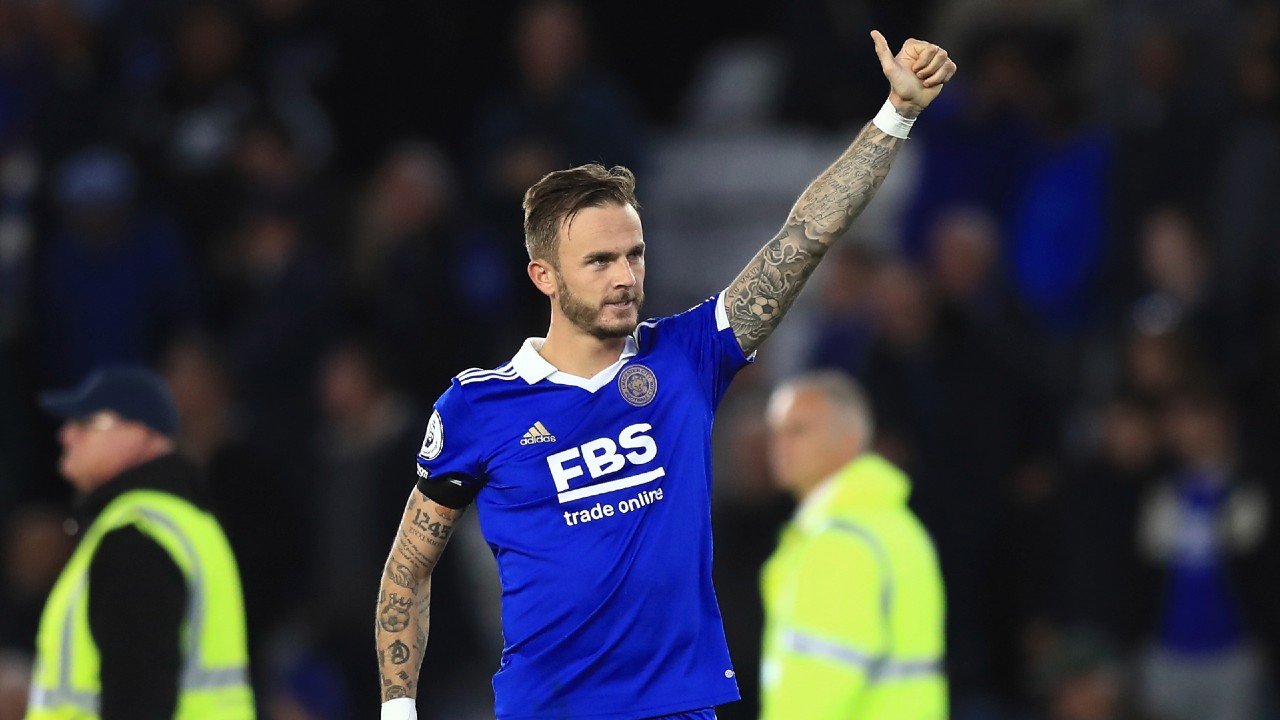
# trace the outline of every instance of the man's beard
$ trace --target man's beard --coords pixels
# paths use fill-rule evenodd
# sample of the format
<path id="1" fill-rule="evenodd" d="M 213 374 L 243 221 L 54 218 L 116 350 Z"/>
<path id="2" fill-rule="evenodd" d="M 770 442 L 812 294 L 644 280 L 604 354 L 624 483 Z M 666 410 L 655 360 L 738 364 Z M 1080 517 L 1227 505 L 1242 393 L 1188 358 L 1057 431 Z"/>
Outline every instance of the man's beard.
<path id="1" fill-rule="evenodd" d="M 562 313 L 576 326 L 595 338 L 601 340 L 624 338 L 632 334 L 638 324 L 639 314 L 644 297 L 642 292 L 627 292 L 607 299 L 598 305 L 593 305 L 579 298 L 571 292 L 561 279 L 557 278 L 558 302 Z M 614 302 L 624 302 L 629 300 L 634 300 L 635 320 L 621 320 L 614 324 L 605 324 L 599 320 L 605 305 Z"/>

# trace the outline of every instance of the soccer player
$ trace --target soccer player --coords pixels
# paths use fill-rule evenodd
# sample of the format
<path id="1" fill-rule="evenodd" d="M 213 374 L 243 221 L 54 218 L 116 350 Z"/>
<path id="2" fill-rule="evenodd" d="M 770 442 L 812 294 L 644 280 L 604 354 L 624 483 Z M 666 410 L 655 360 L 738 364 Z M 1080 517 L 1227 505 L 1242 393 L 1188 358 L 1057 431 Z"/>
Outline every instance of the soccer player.
<path id="1" fill-rule="evenodd" d="M 731 380 L 776 327 L 833 241 L 842 235 L 874 195 L 915 119 L 956 71 L 945 50 L 926 42 L 909 39 L 895 57 L 879 32 L 872 32 L 875 49 L 891 88 L 886 104 L 843 154 L 803 192 L 780 232 L 762 248 L 725 290 L 683 314 L 641 323 L 645 245 L 630 170 L 591 165 L 550 173 L 527 191 L 524 203 L 529 278 L 550 299 L 551 316 L 546 338 L 528 340 L 511 361 L 495 369 L 461 372 L 437 402 L 418 456 L 418 475 L 382 576 L 376 626 L 384 720 L 415 718 L 420 666 L 428 632 L 431 573 L 464 508 L 473 502 L 499 567 L 505 647 L 493 681 L 497 717 L 635 720 L 646 718 L 714 719 L 714 707 L 739 697 L 711 580 L 710 443 L 713 412 Z"/>

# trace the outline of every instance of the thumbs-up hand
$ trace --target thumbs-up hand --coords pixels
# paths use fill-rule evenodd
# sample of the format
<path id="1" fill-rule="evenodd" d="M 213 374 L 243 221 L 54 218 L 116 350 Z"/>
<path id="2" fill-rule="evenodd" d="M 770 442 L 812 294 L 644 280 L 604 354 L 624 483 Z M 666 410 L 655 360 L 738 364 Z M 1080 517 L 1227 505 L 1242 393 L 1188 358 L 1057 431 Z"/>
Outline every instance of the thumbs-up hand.
<path id="1" fill-rule="evenodd" d="M 882 69 L 891 86 L 890 101 L 901 116 L 913 119 L 937 97 L 946 82 L 950 80 L 956 71 L 956 65 L 949 58 L 946 50 L 934 44 L 914 39 L 907 39 L 896 56 L 892 54 L 884 37 L 879 31 L 873 30 L 871 34 Z"/>

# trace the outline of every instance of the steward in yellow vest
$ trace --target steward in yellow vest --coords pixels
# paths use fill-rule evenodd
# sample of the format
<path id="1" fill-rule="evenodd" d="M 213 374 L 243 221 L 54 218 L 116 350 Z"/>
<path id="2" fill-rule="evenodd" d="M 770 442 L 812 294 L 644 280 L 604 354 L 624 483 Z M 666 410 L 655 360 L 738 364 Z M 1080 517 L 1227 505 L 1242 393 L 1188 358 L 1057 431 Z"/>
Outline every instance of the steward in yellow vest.
<path id="1" fill-rule="evenodd" d="M 947 686 L 943 670 L 945 597 L 940 571 L 931 539 L 906 504 L 911 487 L 906 476 L 884 458 L 863 451 L 871 435 L 870 413 L 859 389 L 843 374 L 822 371 L 792 380 L 775 391 L 769 406 L 771 464 L 779 481 L 798 497 L 801 504 L 761 574 L 766 620 L 761 674 L 762 720 L 945 720 L 948 716 Z"/>
<path id="2" fill-rule="evenodd" d="M 253 720 L 254 700 L 249 682 L 245 615 L 240 580 L 233 553 L 217 520 L 200 504 L 197 468 L 174 452 L 172 436 L 177 430 L 177 409 L 159 377 L 141 368 L 111 368 L 92 375 L 81 387 L 41 398 L 45 409 L 65 420 L 59 436 L 63 449 L 59 470 L 78 489 L 81 538 L 49 596 L 41 618 L 26 720 L 152 720 Z"/>

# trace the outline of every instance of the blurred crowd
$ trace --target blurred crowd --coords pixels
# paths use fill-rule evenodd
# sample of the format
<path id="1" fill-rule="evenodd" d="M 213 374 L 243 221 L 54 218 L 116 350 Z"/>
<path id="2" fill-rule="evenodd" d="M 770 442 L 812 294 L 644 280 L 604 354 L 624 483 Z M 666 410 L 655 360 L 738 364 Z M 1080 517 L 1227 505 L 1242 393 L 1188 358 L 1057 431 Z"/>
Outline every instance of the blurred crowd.
<path id="1" fill-rule="evenodd" d="M 961 74 L 920 121 L 881 195 L 816 275 L 806 298 L 725 399 L 717 429 L 717 585 L 745 701 L 720 710 L 722 719 L 754 718 L 760 623 L 758 573 L 792 507 L 767 476 L 762 405 L 771 383 L 796 368 L 839 367 L 860 379 L 875 404 L 878 449 L 914 478 L 913 506 L 937 542 L 948 593 L 948 665 L 956 720 L 1177 720 L 1230 694 L 1241 719 L 1275 719 L 1280 671 L 1280 536 L 1275 525 L 1280 476 L 1280 242 L 1280 3 L 1275 1 L 799 0 L 769 3 L 752 23 L 727 1 L 690 15 L 661 2 L 644 11 L 540 0 L 485 11 L 300 0 L 0 0 L 0 720 L 21 708 L 38 611 L 72 544 L 62 527 L 72 496 L 56 476 L 55 424 L 36 410 L 37 391 L 70 386 L 101 364 L 144 361 L 164 371 L 181 409 L 181 448 L 199 462 L 243 569 L 258 699 L 264 718 L 324 720 L 366 716 L 378 697 L 371 632 L 376 581 L 413 476 L 410 466 L 434 399 L 463 368 L 496 366 L 545 326 L 545 302 L 525 280 L 521 193 L 546 171 L 593 160 L 635 168 L 650 246 L 650 313 L 676 312 L 722 287 L 782 222 L 790 202 L 878 107 L 886 92 L 866 31 L 926 37 L 952 50 Z M 500 650 L 492 559 L 473 527 L 453 544 L 438 569 L 424 685 L 440 718 L 491 717 L 488 681 Z M 661 75 L 665 57 L 689 60 L 687 79 Z M 644 54 L 624 57 L 614 35 Z"/>

